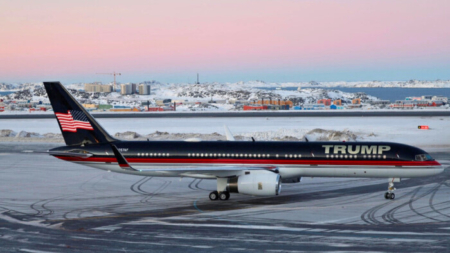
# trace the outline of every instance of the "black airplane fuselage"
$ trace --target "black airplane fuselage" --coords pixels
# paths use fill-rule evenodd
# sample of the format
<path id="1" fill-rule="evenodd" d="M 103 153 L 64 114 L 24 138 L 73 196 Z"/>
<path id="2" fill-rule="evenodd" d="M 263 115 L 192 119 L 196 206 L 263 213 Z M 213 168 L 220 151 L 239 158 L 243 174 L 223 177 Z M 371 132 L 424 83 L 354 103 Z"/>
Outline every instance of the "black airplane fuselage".
<path id="1" fill-rule="evenodd" d="M 321 168 L 327 168 L 344 169 L 349 168 L 353 169 L 364 168 L 367 172 L 354 176 L 374 176 L 374 171 L 368 174 L 367 170 L 388 169 L 404 170 L 406 176 L 407 168 L 415 169 L 411 177 L 417 172 L 416 168 L 433 168 L 440 167 L 440 164 L 433 159 L 424 151 L 418 148 L 403 144 L 384 142 L 282 142 L 222 141 L 202 141 L 198 142 L 176 141 L 119 141 L 114 144 L 132 166 L 139 168 L 154 169 L 170 167 L 175 168 L 194 166 L 242 166 L 245 170 L 245 166 L 271 166 L 279 168 L 281 176 L 289 177 L 304 176 L 314 176 L 314 170 L 318 171 L 317 176 L 339 176 L 336 172 L 329 175 L 322 173 Z M 109 144 L 94 144 L 82 146 L 67 146 L 54 149 L 50 151 L 86 152 L 92 154 L 92 157 L 84 158 L 56 156 L 61 159 L 81 163 L 89 166 L 106 169 L 117 161 Z M 344 172 L 341 176 L 352 176 Z M 166 176 L 179 176 L 175 173 Z M 382 172 L 379 177 L 386 177 Z M 310 167 L 305 172 L 305 166 Z"/>

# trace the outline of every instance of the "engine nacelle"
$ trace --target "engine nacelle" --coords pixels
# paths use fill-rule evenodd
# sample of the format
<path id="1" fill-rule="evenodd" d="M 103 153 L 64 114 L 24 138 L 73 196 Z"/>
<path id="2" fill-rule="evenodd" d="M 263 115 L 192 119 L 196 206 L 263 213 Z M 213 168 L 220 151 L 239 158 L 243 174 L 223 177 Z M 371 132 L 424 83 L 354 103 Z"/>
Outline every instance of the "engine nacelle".
<path id="1" fill-rule="evenodd" d="M 229 192 L 235 193 L 239 193 L 248 195 L 267 196 L 273 196 L 278 195 L 281 191 L 281 179 L 280 175 L 272 172 L 266 171 L 259 172 L 252 172 L 248 174 L 233 178 L 228 179 L 227 187 Z"/>

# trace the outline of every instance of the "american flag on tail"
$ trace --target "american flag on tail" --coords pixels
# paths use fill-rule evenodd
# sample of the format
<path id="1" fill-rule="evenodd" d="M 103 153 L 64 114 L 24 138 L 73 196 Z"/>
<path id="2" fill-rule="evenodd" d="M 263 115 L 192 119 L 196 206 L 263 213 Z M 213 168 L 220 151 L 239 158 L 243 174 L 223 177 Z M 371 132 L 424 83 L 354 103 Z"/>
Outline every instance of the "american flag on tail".
<path id="1" fill-rule="evenodd" d="M 61 113 L 55 113 L 56 116 L 61 126 L 62 130 L 62 131 L 73 132 L 77 132 L 77 129 L 94 130 L 90 123 L 89 123 L 88 119 L 84 113 L 80 111 L 73 110 L 69 110 L 67 114 Z"/>

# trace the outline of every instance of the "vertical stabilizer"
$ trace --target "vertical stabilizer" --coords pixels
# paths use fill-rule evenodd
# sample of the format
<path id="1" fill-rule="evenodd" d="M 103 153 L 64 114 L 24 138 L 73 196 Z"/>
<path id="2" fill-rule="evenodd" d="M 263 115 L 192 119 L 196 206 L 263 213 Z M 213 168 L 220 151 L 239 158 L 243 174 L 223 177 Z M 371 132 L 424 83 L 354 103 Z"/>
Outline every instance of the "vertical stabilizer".
<path id="1" fill-rule="evenodd" d="M 95 120 L 74 98 L 60 82 L 43 82 L 59 125 L 62 134 L 67 145 L 81 145 L 99 143 L 106 143 L 116 141 L 116 139 L 112 138 Z"/>

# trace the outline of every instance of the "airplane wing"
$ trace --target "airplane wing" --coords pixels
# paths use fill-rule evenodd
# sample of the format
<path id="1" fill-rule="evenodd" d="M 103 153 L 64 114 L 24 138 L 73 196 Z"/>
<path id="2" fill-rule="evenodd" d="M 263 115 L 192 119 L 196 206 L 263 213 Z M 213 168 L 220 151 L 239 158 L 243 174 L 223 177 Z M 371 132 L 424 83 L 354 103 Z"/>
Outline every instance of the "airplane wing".
<path id="1" fill-rule="evenodd" d="M 209 167 L 183 168 L 162 169 L 158 169 L 140 170 L 143 171 L 151 171 L 158 172 L 162 174 L 168 174 L 166 175 L 175 174 L 185 177 L 190 177 L 201 178 L 206 176 L 213 177 L 219 177 L 223 178 L 240 176 L 242 175 L 251 173 L 251 171 L 269 171 L 274 173 L 278 173 L 278 168 L 269 166 L 248 167 L 244 166 L 240 167 L 234 166 L 219 166 L 217 167 Z"/>

